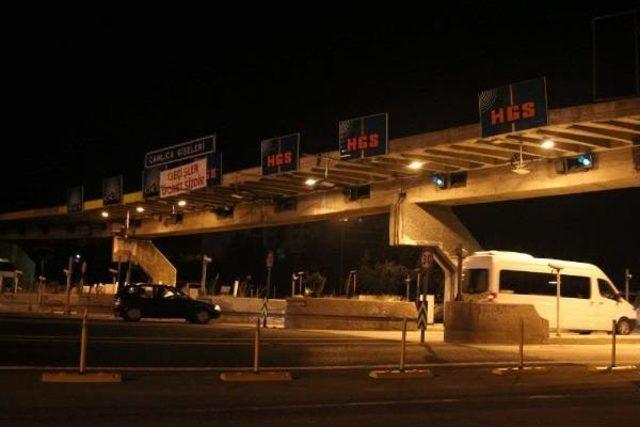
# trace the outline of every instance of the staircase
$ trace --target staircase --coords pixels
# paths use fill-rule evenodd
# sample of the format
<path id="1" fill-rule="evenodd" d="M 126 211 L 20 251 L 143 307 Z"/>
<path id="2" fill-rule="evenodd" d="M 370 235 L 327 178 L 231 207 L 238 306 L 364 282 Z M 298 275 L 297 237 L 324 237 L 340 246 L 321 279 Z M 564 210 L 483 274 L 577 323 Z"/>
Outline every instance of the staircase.
<path id="1" fill-rule="evenodd" d="M 113 243 L 112 258 L 113 262 L 130 262 L 140 266 L 143 270 L 151 279 L 152 283 L 175 284 L 177 277 L 177 270 L 155 245 L 150 240 L 132 239 L 127 239 L 120 237 L 115 237 Z"/>

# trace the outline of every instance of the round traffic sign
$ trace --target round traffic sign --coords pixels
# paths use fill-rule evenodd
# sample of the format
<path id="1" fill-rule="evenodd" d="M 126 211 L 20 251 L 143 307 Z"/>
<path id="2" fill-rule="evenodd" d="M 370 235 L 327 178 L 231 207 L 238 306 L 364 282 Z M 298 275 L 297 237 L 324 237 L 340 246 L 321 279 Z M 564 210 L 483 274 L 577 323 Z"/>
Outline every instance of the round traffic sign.
<path id="1" fill-rule="evenodd" d="M 271 250 L 267 252 L 266 263 L 267 268 L 272 268 L 272 267 L 274 263 L 274 252 Z"/>
<path id="2" fill-rule="evenodd" d="M 420 264 L 422 269 L 426 270 L 432 267 L 434 261 L 434 257 L 433 252 L 430 248 L 423 248 L 421 254 Z"/>

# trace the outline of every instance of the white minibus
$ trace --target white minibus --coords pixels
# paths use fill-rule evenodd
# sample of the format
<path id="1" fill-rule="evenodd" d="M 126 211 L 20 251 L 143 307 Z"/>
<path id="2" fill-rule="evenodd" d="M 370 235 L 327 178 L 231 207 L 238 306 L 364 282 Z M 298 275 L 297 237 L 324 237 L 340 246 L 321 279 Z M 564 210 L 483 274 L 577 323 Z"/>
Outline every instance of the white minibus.
<path id="1" fill-rule="evenodd" d="M 494 303 L 513 304 L 532 304 L 541 317 L 547 319 L 551 330 L 556 327 L 557 311 L 557 272 L 560 271 L 560 296 L 559 301 L 560 329 L 588 333 L 592 331 L 612 331 L 612 320 L 617 320 L 617 333 L 627 335 L 635 328 L 638 315 L 630 303 L 625 300 L 603 271 L 593 264 L 538 258 L 523 253 L 496 251 L 484 251 L 475 253 L 464 260 L 463 268 L 462 292 L 466 300 L 472 299 Z"/>

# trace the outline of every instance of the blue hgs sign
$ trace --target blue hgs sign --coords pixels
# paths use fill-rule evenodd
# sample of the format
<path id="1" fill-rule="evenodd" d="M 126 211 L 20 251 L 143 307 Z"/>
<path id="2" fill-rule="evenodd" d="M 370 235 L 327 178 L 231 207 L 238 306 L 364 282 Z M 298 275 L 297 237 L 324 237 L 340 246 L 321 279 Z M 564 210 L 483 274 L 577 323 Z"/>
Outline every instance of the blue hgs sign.
<path id="1" fill-rule="evenodd" d="M 518 131 L 548 125 L 546 85 L 546 79 L 543 77 L 483 91 L 479 93 L 479 107 L 482 137 L 486 137 Z"/>
<path id="2" fill-rule="evenodd" d="M 300 135 L 301 134 L 297 133 L 264 140 L 261 141 L 261 159 L 262 175 L 270 175 L 297 170 L 299 166 L 299 157 Z"/>
<path id="3" fill-rule="evenodd" d="M 382 113 L 373 115 L 346 120 L 339 122 L 339 145 L 340 159 L 345 160 L 356 159 L 387 154 L 388 150 L 388 113 Z"/>

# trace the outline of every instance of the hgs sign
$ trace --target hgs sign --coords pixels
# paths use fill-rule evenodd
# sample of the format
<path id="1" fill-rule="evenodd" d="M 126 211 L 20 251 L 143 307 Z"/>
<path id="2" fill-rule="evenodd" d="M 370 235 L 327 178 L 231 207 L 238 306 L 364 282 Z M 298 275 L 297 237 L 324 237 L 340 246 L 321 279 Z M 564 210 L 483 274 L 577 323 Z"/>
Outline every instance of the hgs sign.
<path id="1" fill-rule="evenodd" d="M 546 82 L 545 78 L 538 78 L 484 91 L 479 94 L 479 104 L 482 138 L 547 125 L 547 107 Z"/>
<path id="2" fill-rule="evenodd" d="M 299 157 L 300 135 L 299 133 L 263 140 L 261 142 L 261 155 L 262 175 L 270 175 L 297 170 L 299 166 Z"/>
<path id="3" fill-rule="evenodd" d="M 340 158 L 343 160 L 355 159 L 387 154 L 388 141 L 388 113 L 384 113 L 369 116 L 356 118 L 339 122 L 339 142 Z"/>

